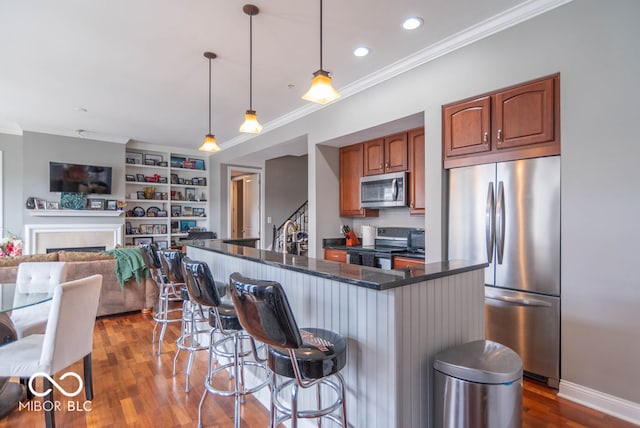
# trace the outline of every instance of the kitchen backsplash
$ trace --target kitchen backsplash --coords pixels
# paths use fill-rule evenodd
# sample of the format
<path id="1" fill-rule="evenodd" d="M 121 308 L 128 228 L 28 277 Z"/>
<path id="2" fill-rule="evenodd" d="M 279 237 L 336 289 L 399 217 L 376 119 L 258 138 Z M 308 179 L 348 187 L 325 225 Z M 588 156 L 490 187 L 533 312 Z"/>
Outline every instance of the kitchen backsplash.
<path id="1" fill-rule="evenodd" d="M 379 217 L 367 218 L 354 218 L 352 228 L 358 236 L 362 236 L 362 225 L 370 225 L 379 227 L 384 226 L 388 227 L 392 226 L 396 226 L 425 229 L 425 216 L 409 216 L 409 208 L 391 208 L 389 209 L 379 209 Z M 342 221 L 348 220 L 343 218 Z"/>

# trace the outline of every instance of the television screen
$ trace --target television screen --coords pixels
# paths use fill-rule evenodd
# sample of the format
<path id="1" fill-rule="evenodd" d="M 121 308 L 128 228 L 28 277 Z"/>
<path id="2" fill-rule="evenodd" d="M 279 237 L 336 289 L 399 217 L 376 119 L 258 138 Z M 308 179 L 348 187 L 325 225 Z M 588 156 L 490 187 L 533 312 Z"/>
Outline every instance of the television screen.
<path id="1" fill-rule="evenodd" d="M 102 194 L 111 194 L 112 172 L 112 167 L 106 167 L 76 164 L 50 162 L 50 192 L 57 192 L 93 193 Z"/>

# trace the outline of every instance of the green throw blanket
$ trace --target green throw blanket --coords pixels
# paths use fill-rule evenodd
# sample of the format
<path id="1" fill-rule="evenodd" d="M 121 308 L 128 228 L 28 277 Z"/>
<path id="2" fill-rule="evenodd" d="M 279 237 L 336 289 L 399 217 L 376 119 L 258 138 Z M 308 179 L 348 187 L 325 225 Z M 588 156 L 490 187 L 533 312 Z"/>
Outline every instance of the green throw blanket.
<path id="1" fill-rule="evenodd" d="M 149 272 L 139 248 L 114 248 L 116 249 L 104 251 L 107 253 L 116 256 L 116 265 L 115 270 L 116 276 L 121 288 L 124 288 L 124 283 L 133 277 L 139 284 L 143 278 L 149 278 Z"/>

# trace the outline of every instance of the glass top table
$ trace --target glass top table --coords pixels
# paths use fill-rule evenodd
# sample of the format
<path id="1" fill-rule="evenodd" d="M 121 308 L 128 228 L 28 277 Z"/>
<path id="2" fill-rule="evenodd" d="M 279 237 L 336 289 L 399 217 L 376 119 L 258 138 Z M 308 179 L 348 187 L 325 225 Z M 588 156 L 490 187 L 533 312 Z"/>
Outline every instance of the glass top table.
<path id="1" fill-rule="evenodd" d="M 13 323 L 10 317 L 11 312 L 40 304 L 52 300 L 52 293 L 18 293 L 16 284 L 0 284 L 0 346 L 16 340 L 17 336 Z M 17 407 L 19 402 L 24 396 L 24 387 L 18 383 L 8 382 L 8 378 L 0 377 L 0 417 L 3 417 Z"/>
<path id="2" fill-rule="evenodd" d="M 47 301 L 52 300 L 52 293 L 21 293 L 17 292 L 17 284 L 0 284 L 0 313 L 4 313 L 23 308 L 36 305 Z"/>

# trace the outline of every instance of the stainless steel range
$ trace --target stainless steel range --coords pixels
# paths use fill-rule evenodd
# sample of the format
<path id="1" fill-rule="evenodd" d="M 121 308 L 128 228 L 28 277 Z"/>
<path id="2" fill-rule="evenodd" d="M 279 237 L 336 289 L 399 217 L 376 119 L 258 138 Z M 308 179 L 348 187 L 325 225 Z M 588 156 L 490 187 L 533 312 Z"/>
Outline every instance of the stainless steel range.
<path id="1" fill-rule="evenodd" d="M 394 254 L 411 252 L 408 243 L 409 234 L 417 230 L 413 228 L 395 227 L 378 227 L 373 246 L 367 246 L 347 248 L 347 263 L 375 267 L 388 270 L 392 269 L 392 257 Z M 424 243 L 421 250 L 424 251 Z"/>

